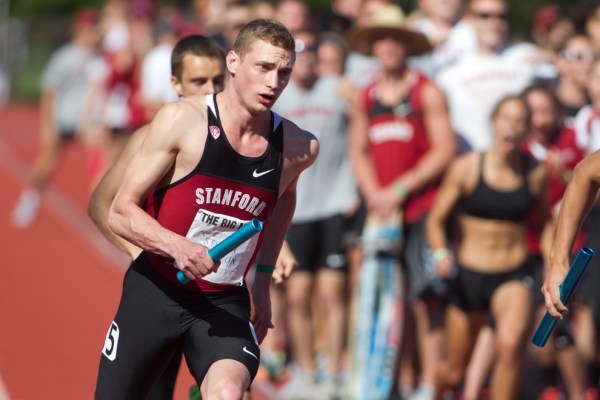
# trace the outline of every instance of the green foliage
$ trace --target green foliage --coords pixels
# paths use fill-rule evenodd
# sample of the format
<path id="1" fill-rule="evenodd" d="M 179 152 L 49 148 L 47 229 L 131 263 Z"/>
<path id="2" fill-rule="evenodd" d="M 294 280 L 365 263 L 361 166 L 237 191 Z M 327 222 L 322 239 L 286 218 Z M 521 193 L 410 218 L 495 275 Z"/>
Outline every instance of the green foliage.
<path id="1" fill-rule="evenodd" d="M 41 75 L 53 49 L 48 42 L 42 41 L 35 41 L 30 44 L 29 55 L 29 59 L 27 63 L 13 72 L 11 94 L 13 98 L 23 100 L 32 101 L 37 99 L 40 94 L 40 83 Z"/>
<path id="2" fill-rule="evenodd" d="M 11 0 L 10 5 L 11 15 L 21 18 L 44 15 L 60 15 L 69 14 L 86 7 L 92 7 L 99 8 L 105 2 L 101 0 L 21 0 Z"/>

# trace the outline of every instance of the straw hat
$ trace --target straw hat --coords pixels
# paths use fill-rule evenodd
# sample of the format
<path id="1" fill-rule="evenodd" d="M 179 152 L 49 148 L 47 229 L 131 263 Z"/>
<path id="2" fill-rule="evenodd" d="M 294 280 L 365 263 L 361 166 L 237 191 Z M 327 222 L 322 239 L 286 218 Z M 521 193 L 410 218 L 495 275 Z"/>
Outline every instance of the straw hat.
<path id="1" fill-rule="evenodd" d="M 369 25 L 365 26 L 357 26 L 351 29 L 348 34 L 348 43 L 351 49 L 363 54 L 371 55 L 371 50 L 372 44 L 375 40 L 384 36 L 392 36 L 404 42 L 407 48 L 408 55 L 412 56 L 426 53 L 432 50 L 432 46 L 427 37 L 423 34 L 409 28 L 406 16 L 400 7 L 390 4 L 375 12 Z"/>

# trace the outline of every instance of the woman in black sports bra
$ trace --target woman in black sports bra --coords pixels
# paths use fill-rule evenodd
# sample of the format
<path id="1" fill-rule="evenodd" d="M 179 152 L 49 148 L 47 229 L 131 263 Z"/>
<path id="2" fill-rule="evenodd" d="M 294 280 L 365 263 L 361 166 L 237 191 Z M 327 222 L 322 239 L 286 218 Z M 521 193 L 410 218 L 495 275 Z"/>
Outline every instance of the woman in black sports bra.
<path id="1" fill-rule="evenodd" d="M 549 213 L 545 195 L 547 180 L 545 168 L 521 152 L 521 145 L 528 128 L 530 112 L 523 100 L 513 95 L 500 100 L 493 113 L 491 120 L 495 138 L 492 148 L 483 153 L 471 152 L 455 160 L 448 171 L 429 216 L 426 226 L 427 238 L 434 253 L 438 274 L 447 278 L 454 272 L 446 318 L 447 357 L 438 374 L 437 399 L 446 389 L 456 387 L 463 381 L 466 368 L 478 333 L 491 314 L 495 323 L 496 360 L 493 368 L 491 384 L 491 399 L 516 399 L 521 371 L 520 365 L 531 321 L 531 285 L 525 285 L 529 274 L 529 255 L 525 238 L 526 225 L 530 211 L 540 212 L 538 221 L 548 221 Z M 456 210 L 459 233 L 456 238 L 448 238 L 445 226 Z"/>

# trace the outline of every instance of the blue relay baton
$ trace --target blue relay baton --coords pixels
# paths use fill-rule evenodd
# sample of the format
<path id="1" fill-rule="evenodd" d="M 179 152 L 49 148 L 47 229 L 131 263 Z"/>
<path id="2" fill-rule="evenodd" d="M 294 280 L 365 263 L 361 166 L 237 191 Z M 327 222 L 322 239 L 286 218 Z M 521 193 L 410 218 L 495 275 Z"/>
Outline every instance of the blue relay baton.
<path id="1" fill-rule="evenodd" d="M 586 247 L 582 247 L 579 251 L 559 289 L 561 302 L 566 305 L 570 299 L 574 291 L 581 279 L 591 259 L 595 253 L 591 248 Z M 539 324 L 531 340 L 533 344 L 539 347 L 543 347 L 546 343 L 556 324 L 558 321 L 547 312 Z"/>
<path id="2" fill-rule="evenodd" d="M 262 222 L 257 219 L 252 219 L 251 221 L 245 224 L 239 229 L 209 250 L 208 254 L 215 263 L 227 254 L 262 230 L 263 226 Z M 186 277 L 182 271 L 177 271 L 177 278 L 180 283 L 185 284 L 189 283 L 190 279 Z"/>

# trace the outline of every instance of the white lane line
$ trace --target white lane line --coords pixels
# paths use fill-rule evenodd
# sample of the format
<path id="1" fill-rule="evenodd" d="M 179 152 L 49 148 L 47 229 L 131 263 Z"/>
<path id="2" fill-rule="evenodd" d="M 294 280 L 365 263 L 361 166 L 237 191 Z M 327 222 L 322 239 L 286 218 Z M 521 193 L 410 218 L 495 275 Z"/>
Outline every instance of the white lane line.
<path id="1" fill-rule="evenodd" d="M 11 400 L 10 396 L 7 390 L 1 375 L 0 376 L 0 400 Z"/>

